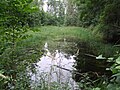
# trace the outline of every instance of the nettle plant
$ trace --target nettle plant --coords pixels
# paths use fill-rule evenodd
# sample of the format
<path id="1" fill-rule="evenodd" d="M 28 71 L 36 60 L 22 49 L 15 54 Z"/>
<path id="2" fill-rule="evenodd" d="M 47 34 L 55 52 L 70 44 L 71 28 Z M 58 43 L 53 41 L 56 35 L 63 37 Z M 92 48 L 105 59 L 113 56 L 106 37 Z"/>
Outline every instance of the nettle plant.
<path id="1" fill-rule="evenodd" d="M 17 65 L 20 61 L 18 57 L 19 55 L 20 50 L 18 49 L 17 48 L 17 42 L 24 39 L 28 37 L 28 35 L 26 35 L 26 31 L 27 33 L 30 29 L 30 24 L 32 23 L 30 19 L 31 19 L 30 15 L 38 10 L 37 6 L 33 5 L 32 4 L 33 0 L 1 0 L 0 3 L 0 8 L 1 6 L 0 13 L 0 86 L 1 84 L 0 89 L 4 90 L 3 89 L 4 87 L 4 89 L 8 86 L 8 80 L 11 84 L 12 80 L 9 81 L 6 77 L 7 75 L 11 80 L 11 78 L 15 79 L 16 78 L 16 74 L 18 71 L 17 69 L 18 65 Z M 24 60 L 23 58 L 22 60 Z"/>
<path id="2" fill-rule="evenodd" d="M 8 46 L 13 45 L 18 41 L 21 39 L 25 38 L 26 37 L 25 35 L 25 31 L 26 33 L 29 29 L 28 26 L 29 28 L 29 24 L 32 23 L 28 21 L 30 21 L 30 14 L 32 14 L 32 13 L 37 11 L 38 8 L 35 6 L 31 5 L 33 0 L 1 0 L 1 1 L 0 5 L 2 9 L 0 9 L 0 13 L 1 11 L 0 16 L 0 44 L 1 42 L 0 49 L 1 47 L 0 52 L 0 53 L 4 52 L 4 49 Z"/>
<path id="3" fill-rule="evenodd" d="M 110 70 L 114 73 L 112 74 L 120 73 L 120 56 L 119 56 L 115 59 L 114 63 L 115 62 L 110 68 Z"/>
<path id="4" fill-rule="evenodd" d="M 119 88 L 120 84 L 120 53 L 117 53 L 114 57 L 110 58 L 108 58 L 108 62 L 114 62 L 114 64 L 109 68 L 107 68 L 107 70 L 111 70 L 113 74 L 111 77 L 110 82 L 107 87 L 108 90 L 120 90 L 120 86 Z"/>

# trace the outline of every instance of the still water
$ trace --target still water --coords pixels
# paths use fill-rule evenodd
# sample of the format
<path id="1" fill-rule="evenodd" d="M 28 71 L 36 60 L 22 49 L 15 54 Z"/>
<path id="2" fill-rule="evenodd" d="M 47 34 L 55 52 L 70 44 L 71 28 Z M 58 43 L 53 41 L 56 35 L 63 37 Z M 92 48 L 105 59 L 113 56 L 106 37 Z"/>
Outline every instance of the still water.
<path id="1" fill-rule="evenodd" d="M 41 85 L 41 81 L 44 80 L 46 83 L 46 85 L 49 85 L 54 82 L 57 82 L 63 86 L 66 84 L 69 85 L 70 89 L 68 90 L 74 90 L 78 88 L 77 84 L 76 83 L 72 78 L 73 74 L 72 73 L 72 71 L 76 69 L 72 66 L 75 64 L 75 59 L 73 59 L 77 56 L 69 54 L 68 54 L 64 52 L 63 51 L 58 49 L 59 50 L 54 50 L 54 52 L 51 52 L 48 47 L 49 46 L 47 42 L 44 45 L 44 51 L 45 51 L 43 55 L 37 63 L 35 63 L 35 69 L 36 73 L 32 73 L 32 72 L 29 73 L 31 77 L 32 83 L 32 85 L 37 87 L 40 83 Z M 61 88 L 62 90 L 62 87 Z"/>
<path id="2" fill-rule="evenodd" d="M 49 87 L 45 90 L 53 90 L 48 86 L 55 85 L 59 85 L 60 88 L 56 90 L 81 90 L 77 88 L 84 88 L 78 84 L 82 83 L 83 84 L 93 85 L 93 82 L 94 81 L 95 81 L 101 77 L 101 80 L 105 78 L 109 78 L 110 75 L 111 77 L 111 71 L 106 71 L 106 67 L 110 64 L 106 62 L 105 63 L 105 58 L 102 57 L 102 55 L 98 55 L 100 56 L 96 57 L 93 52 L 93 51 L 87 43 L 83 42 L 77 42 L 77 44 L 72 40 L 68 40 L 64 39 L 56 42 L 51 42 L 54 44 L 48 43 L 46 42 L 43 47 L 44 53 L 37 63 L 34 64 L 35 70 L 35 72 L 29 72 L 32 81 L 31 85 L 34 87 L 38 87 L 40 85 Z M 65 89 L 66 86 L 70 88 Z M 51 46 L 53 47 L 55 48 L 51 48 Z M 38 89 L 34 89 L 32 90 L 36 90 Z M 94 84 L 98 84 L 96 83 L 94 83 Z M 58 45 L 55 44 L 57 43 Z M 93 58 L 93 54 L 94 56 Z M 86 78 L 87 77 L 89 78 Z"/>

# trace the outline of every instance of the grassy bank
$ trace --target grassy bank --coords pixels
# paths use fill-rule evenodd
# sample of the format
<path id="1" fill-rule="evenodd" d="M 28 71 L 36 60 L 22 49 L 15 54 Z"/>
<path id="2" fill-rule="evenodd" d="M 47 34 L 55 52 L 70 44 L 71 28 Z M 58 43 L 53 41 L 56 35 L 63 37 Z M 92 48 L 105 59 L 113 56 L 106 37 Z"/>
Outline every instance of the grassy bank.
<path id="1" fill-rule="evenodd" d="M 55 47 L 58 41 L 66 39 L 64 40 L 68 41 L 71 41 L 79 43 L 86 42 L 89 46 L 89 47 L 95 52 L 93 53 L 97 55 L 102 54 L 108 57 L 114 54 L 119 48 L 112 46 L 114 45 L 109 44 L 105 44 L 102 39 L 102 35 L 97 34 L 96 36 L 93 32 L 93 31 L 90 30 L 85 28 L 79 27 L 64 27 L 48 26 L 42 26 L 44 27 L 39 27 L 33 28 L 39 32 L 28 32 L 29 36 L 30 35 L 32 36 L 22 42 L 23 45 L 25 46 L 29 46 L 36 45 L 40 47 L 41 48 L 45 42 L 48 42 L 52 49 L 57 48 Z"/>

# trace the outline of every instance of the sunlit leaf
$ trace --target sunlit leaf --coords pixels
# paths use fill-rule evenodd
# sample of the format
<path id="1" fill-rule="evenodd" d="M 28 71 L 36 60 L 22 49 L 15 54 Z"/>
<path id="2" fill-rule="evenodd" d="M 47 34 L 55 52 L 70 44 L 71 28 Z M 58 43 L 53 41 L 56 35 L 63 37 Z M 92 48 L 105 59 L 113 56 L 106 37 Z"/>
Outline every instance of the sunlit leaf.
<path id="1" fill-rule="evenodd" d="M 116 63 L 120 64 L 120 56 L 116 59 Z"/>
<path id="2" fill-rule="evenodd" d="M 120 69 L 120 65 L 115 67 L 116 69 Z"/>
<path id="3" fill-rule="evenodd" d="M 0 73 L 0 77 L 5 78 L 5 79 L 9 77 L 3 75 L 3 74 Z"/>
<path id="4" fill-rule="evenodd" d="M 110 68 L 106 68 L 106 70 L 110 70 Z"/>
<path id="5" fill-rule="evenodd" d="M 109 60 L 113 60 L 115 58 L 112 57 L 110 58 L 107 59 Z"/>
<path id="6" fill-rule="evenodd" d="M 101 89 L 97 87 L 98 88 L 94 88 L 91 90 L 101 90 Z"/>
<path id="7" fill-rule="evenodd" d="M 112 75 L 112 77 L 119 76 L 120 76 L 120 73 L 119 73 Z"/>
<path id="8" fill-rule="evenodd" d="M 117 69 L 113 68 L 112 70 L 111 68 L 112 73 L 117 73 L 119 71 Z"/>
<path id="9" fill-rule="evenodd" d="M 98 59 L 107 59 L 101 55 L 103 54 L 99 55 L 99 56 L 95 58 Z"/>
<path id="10" fill-rule="evenodd" d="M 3 74 L 5 72 L 2 70 L 0 70 L 0 74 Z"/>

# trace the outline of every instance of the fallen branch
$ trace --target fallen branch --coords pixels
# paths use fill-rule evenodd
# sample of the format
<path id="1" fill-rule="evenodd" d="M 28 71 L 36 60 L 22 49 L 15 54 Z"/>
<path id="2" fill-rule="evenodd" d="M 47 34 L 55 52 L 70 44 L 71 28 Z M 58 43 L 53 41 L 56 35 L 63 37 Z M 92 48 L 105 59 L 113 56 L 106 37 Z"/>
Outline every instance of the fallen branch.
<path id="1" fill-rule="evenodd" d="M 55 67 L 68 71 L 74 74 L 78 74 L 84 77 L 84 74 L 83 76 L 84 73 L 80 73 L 76 71 L 73 72 L 72 70 L 68 69 L 55 65 L 53 66 L 57 66 Z"/>
<path id="2" fill-rule="evenodd" d="M 59 68 L 67 71 L 71 72 L 73 71 L 68 69 L 55 65 L 53 65 Z"/>
<path id="3" fill-rule="evenodd" d="M 73 74 L 79 74 L 81 77 L 86 78 L 84 75 L 84 73 L 80 73 L 76 71 L 73 72 L 72 70 L 64 68 L 60 66 L 54 65 L 55 66 L 58 68 L 68 71 Z M 94 85 L 93 81 L 89 79 L 88 80 Z"/>
<path id="4" fill-rule="evenodd" d="M 90 56 L 91 57 L 96 58 L 97 56 L 89 54 L 85 54 L 86 56 Z"/>

